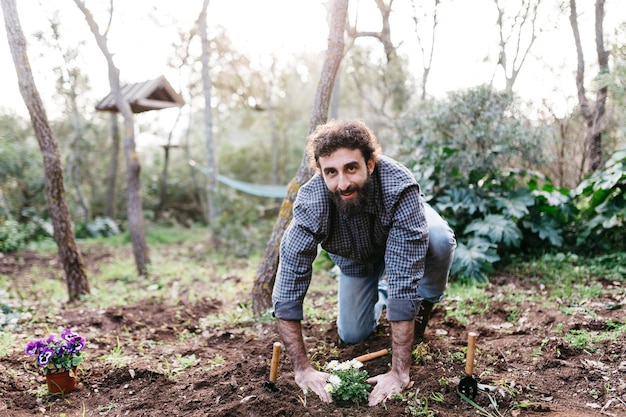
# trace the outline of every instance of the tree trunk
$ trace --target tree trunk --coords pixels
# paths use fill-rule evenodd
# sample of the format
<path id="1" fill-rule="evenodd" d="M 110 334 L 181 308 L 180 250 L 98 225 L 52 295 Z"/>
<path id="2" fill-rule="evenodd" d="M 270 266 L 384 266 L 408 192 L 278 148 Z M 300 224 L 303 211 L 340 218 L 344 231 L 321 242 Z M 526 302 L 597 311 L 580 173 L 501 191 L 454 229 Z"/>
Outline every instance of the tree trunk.
<path id="1" fill-rule="evenodd" d="M 68 159 L 68 163 L 67 172 L 75 191 L 77 199 L 83 213 L 83 221 L 86 226 L 91 221 L 91 212 L 88 202 L 83 193 L 80 184 L 81 165 L 80 160 L 80 142 L 83 138 L 83 127 L 76 98 L 77 97 L 76 86 L 71 77 L 67 77 L 70 84 L 69 98 L 74 126 L 74 131 L 70 145 L 70 153 Z"/>
<path id="2" fill-rule="evenodd" d="M 167 202 L 168 175 L 169 159 L 169 155 L 171 147 L 168 143 L 163 147 L 164 151 L 164 163 L 160 187 L 160 194 L 159 203 L 155 211 L 155 219 L 160 219 L 164 210 L 165 210 Z"/>
<path id="3" fill-rule="evenodd" d="M 580 108 L 587 125 L 586 138 L 587 154 L 589 166 L 588 173 L 593 173 L 601 167 L 603 161 L 602 150 L 602 134 L 604 131 L 604 120 L 605 109 L 608 91 L 606 86 L 601 87 L 596 94 L 596 103 L 592 106 L 587 99 L 584 84 L 584 68 L 585 64 L 577 19 L 576 0 L 570 0 L 570 21 L 574 37 L 578 59 L 576 82 Z M 603 36 L 604 4 L 604 0 L 596 0 L 595 9 L 595 25 L 596 47 L 600 74 L 608 74 L 609 70 L 608 63 L 608 52 L 605 50 Z"/>
<path id="4" fill-rule="evenodd" d="M 198 19 L 199 31 L 202 47 L 202 54 L 201 58 L 202 64 L 202 71 L 203 91 L 205 102 L 204 116 L 205 126 L 205 134 L 207 166 L 208 171 L 207 176 L 207 194 L 208 218 L 210 226 L 214 226 L 214 224 L 218 214 L 215 205 L 215 201 L 217 194 L 217 188 L 218 184 L 217 179 L 217 168 L 215 156 L 213 136 L 213 123 L 211 109 L 211 94 L 212 84 L 209 71 L 210 67 L 209 62 L 210 47 L 207 32 L 207 11 L 209 0 L 204 0 L 201 13 Z"/>
<path id="5" fill-rule="evenodd" d="M 107 182 L 105 201 L 105 216 L 115 220 L 116 216 L 116 212 L 117 190 L 116 190 L 120 142 L 120 138 L 117 112 L 111 112 L 110 120 L 111 122 L 111 137 L 112 141 L 110 154 L 110 158 L 106 184 Z"/>
<path id="6" fill-rule="evenodd" d="M 147 267 L 150 263 L 149 252 L 146 242 L 140 187 L 140 175 L 141 167 L 135 145 L 133 113 L 129 104 L 123 96 L 121 92 L 119 72 L 114 63 L 106 41 L 106 37 L 100 34 L 99 28 L 93 17 L 82 1 L 74 0 L 76 4 L 83 13 L 95 38 L 98 45 L 107 61 L 108 66 L 110 87 L 115 100 L 118 111 L 122 114 L 124 121 L 123 125 L 124 151 L 127 167 L 127 211 L 129 232 L 131 240 L 136 267 L 139 275 L 147 275 Z"/>
<path id="7" fill-rule="evenodd" d="M 257 271 L 252 291 L 253 309 L 256 314 L 260 314 L 272 306 L 271 297 L 278 265 L 280 241 L 292 218 L 292 209 L 295 198 L 301 186 L 312 177 L 313 171 L 308 164 L 308 158 L 305 153 L 298 171 L 289 184 L 287 194 L 281 206 L 278 217 L 264 253 L 264 258 Z M 317 126 L 326 122 L 335 79 L 343 56 L 344 48 L 344 34 L 349 0 L 334 0 L 332 12 L 326 57 L 320 78 L 310 121 L 309 134 L 313 132 Z"/>
<path id="8" fill-rule="evenodd" d="M 16 68 L 21 94 L 29 112 L 34 131 L 38 140 L 43 157 L 45 180 L 46 198 L 54 230 L 54 238 L 58 248 L 58 253 L 64 269 L 70 302 L 76 301 L 83 295 L 90 293 L 89 283 L 82 257 L 75 241 L 68 209 L 65 200 L 65 195 L 62 166 L 57 143 L 47 120 L 47 115 L 40 97 L 35 85 L 26 50 L 26 40 L 24 36 L 16 9 L 15 0 L 2 0 L 2 5 L 8 41 Z"/>

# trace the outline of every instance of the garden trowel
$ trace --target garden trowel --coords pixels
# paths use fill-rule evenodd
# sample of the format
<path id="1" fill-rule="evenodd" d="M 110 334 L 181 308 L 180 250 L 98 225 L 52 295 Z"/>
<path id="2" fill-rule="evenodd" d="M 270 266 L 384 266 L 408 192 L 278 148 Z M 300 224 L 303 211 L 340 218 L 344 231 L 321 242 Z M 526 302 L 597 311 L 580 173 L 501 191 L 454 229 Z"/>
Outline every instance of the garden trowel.
<path id="1" fill-rule="evenodd" d="M 475 343 L 476 343 L 477 333 L 473 332 L 468 332 L 468 344 L 465 370 L 466 376 L 460 381 L 459 386 L 459 391 L 469 398 L 475 398 L 476 392 L 477 394 L 478 384 L 476 380 L 473 376 L 474 365 Z"/>

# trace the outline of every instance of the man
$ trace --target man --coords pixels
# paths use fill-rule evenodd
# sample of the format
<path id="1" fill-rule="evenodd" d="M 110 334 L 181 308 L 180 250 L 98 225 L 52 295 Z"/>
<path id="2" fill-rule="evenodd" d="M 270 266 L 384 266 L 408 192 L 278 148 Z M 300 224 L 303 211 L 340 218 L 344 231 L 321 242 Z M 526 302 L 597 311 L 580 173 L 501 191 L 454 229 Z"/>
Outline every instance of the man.
<path id="1" fill-rule="evenodd" d="M 293 208 L 293 219 L 281 241 L 279 266 L 273 294 L 274 314 L 278 320 L 278 328 L 294 369 L 296 383 L 305 391 L 313 390 L 323 402 L 332 402 L 330 395 L 324 388 L 329 374 L 313 369 L 302 336 L 303 301 L 311 280 L 312 266 L 319 245 L 326 250 L 339 269 L 338 308 L 337 327 L 340 339 L 346 343 L 359 343 L 375 331 L 383 306 L 392 331 L 392 365 L 389 372 L 370 378 L 368 382 L 375 385 L 369 397 L 368 405 L 373 406 L 400 392 L 410 381 L 411 354 L 413 342 L 422 338 L 433 304 L 440 301 L 443 297 L 456 243 L 453 232 L 444 220 L 425 203 L 415 178 L 408 169 L 392 159 L 381 155 L 379 144 L 370 129 L 361 121 L 335 120 L 317 128 L 307 139 L 307 152 L 317 173 L 300 189 Z"/>

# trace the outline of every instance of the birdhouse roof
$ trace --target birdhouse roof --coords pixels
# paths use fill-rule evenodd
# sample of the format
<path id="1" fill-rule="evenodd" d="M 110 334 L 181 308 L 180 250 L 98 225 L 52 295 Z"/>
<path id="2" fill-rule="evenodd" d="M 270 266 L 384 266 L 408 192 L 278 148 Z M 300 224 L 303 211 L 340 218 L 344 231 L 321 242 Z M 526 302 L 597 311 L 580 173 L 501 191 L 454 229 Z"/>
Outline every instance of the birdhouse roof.
<path id="1" fill-rule="evenodd" d="M 151 110 L 158 110 L 173 107 L 181 107 L 184 103 L 182 96 L 175 91 L 163 75 L 158 78 L 142 82 L 128 84 L 121 87 L 122 96 L 128 101 L 133 113 L 139 113 Z M 118 112 L 118 110 L 113 93 L 111 92 L 95 106 L 98 111 L 103 111 Z"/>

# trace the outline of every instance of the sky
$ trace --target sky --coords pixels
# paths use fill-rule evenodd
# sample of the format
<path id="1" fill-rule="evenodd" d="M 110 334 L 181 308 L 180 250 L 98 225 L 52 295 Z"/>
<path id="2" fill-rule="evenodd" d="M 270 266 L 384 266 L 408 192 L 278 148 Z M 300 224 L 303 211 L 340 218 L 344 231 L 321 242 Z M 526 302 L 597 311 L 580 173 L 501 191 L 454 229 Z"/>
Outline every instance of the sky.
<path id="1" fill-rule="evenodd" d="M 208 27 L 223 26 L 237 48 L 248 53 L 255 60 L 262 62 L 270 56 L 288 56 L 296 52 L 325 50 L 328 34 L 326 11 L 323 0 L 210 0 L 208 12 Z M 430 94 L 441 98 L 448 92 L 494 81 L 497 87 L 503 85 L 502 73 L 497 70 L 494 61 L 497 51 L 496 11 L 493 0 L 442 0 L 434 59 L 428 86 Z M 124 82 L 136 82 L 164 75 L 171 80 L 166 63 L 170 44 L 176 39 L 177 27 L 190 28 L 197 17 L 203 0 L 119 0 L 114 2 L 116 13 L 109 36 L 109 45 Z M 54 10 L 60 9 L 59 17 L 65 41 L 75 44 L 82 39 L 81 56 L 97 97 L 104 97 L 109 91 L 106 62 L 74 1 L 17 0 L 21 24 L 27 40 L 29 58 L 37 86 L 49 112 L 54 112 L 54 81 L 50 77 L 50 68 L 56 55 L 33 38 L 33 33 L 46 28 Z M 561 21 L 543 22 L 544 30 L 533 48 L 532 55 L 524 65 L 514 90 L 523 97 L 537 101 L 552 100 L 566 111 L 575 103 L 574 73 L 576 68 L 574 44 L 568 20 L 566 14 Z M 22 114 L 27 112 L 20 95 L 4 27 L 0 32 L 0 92 L 0 107 Z M 395 0 L 397 13 L 392 14 L 392 34 L 395 44 L 401 44 L 401 52 L 418 58 L 418 49 L 409 0 Z M 595 61 L 593 38 L 593 2 L 589 0 L 579 1 L 579 18 L 587 61 Z M 378 30 L 378 19 L 371 13 L 373 0 L 350 0 L 351 17 L 359 13 L 359 28 L 363 30 Z M 622 19 L 626 20 L 626 2 L 619 0 L 606 0 L 606 26 L 607 30 Z M 106 23 L 108 1 L 86 0 L 102 29 Z M 561 0 L 543 0 L 546 8 L 555 8 Z M 413 66 L 421 74 L 421 62 L 415 57 Z"/>

